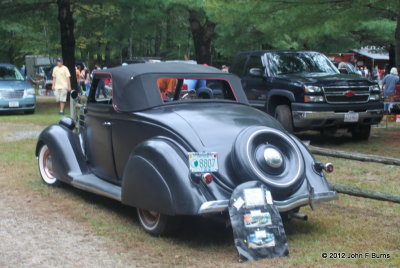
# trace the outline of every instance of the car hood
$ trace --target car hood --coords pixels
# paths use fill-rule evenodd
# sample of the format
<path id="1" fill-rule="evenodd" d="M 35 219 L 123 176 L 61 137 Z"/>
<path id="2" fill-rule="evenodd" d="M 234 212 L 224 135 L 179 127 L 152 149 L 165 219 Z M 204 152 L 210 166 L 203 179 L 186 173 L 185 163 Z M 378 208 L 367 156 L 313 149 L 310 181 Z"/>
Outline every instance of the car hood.
<path id="1" fill-rule="evenodd" d="M 266 126 L 285 131 L 281 125 L 275 119 L 264 113 L 256 109 L 244 104 L 220 103 L 181 103 L 183 104 L 166 105 L 157 109 L 153 109 L 152 113 L 141 114 L 168 127 L 188 141 L 198 150 L 203 150 L 225 146 L 228 144 L 233 144 L 239 133 L 244 129 L 250 126 Z"/>
<path id="2" fill-rule="evenodd" d="M 352 74 L 340 74 L 342 73 L 337 74 L 317 73 L 296 73 L 292 74 L 288 74 L 282 75 L 277 76 L 278 78 L 292 81 L 294 80 L 303 84 L 309 84 L 323 86 L 367 86 L 373 84 L 372 82 L 365 78 L 358 75 Z"/>
<path id="3" fill-rule="evenodd" d="M 28 82 L 24 81 L 4 81 L 0 80 L 0 90 L 18 89 L 23 89 L 32 88 L 32 87 Z"/>

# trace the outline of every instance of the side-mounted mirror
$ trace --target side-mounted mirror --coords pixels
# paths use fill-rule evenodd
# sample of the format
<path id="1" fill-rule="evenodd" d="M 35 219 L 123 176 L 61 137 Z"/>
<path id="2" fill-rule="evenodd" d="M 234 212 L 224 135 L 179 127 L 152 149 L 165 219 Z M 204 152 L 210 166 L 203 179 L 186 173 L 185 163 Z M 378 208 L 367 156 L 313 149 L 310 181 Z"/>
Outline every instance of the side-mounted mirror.
<path id="1" fill-rule="evenodd" d="M 78 91 L 76 90 L 72 90 L 70 94 L 71 98 L 73 99 L 77 99 L 78 97 Z"/>
<path id="2" fill-rule="evenodd" d="M 257 77 L 262 77 L 263 75 L 263 73 L 261 69 L 259 68 L 251 68 L 249 71 L 250 76 Z"/>
<path id="3" fill-rule="evenodd" d="M 338 69 L 341 74 L 349 74 L 348 70 L 344 68 L 339 68 L 341 69 Z"/>

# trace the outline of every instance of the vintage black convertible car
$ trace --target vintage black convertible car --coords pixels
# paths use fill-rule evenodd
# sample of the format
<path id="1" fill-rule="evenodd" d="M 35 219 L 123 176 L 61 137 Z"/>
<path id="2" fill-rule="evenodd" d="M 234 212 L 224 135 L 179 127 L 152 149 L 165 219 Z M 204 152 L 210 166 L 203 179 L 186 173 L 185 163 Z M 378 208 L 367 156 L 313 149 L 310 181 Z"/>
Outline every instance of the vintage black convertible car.
<path id="1" fill-rule="evenodd" d="M 238 77 L 207 66 L 172 63 L 148 63 L 118 67 L 95 73 L 93 83 L 87 104 L 81 110 L 80 121 L 76 123 L 71 118 L 65 117 L 60 122 L 45 129 L 38 139 L 36 150 L 40 174 L 46 184 L 53 185 L 63 182 L 78 188 L 121 201 L 123 204 L 137 208 L 140 222 L 146 231 L 155 236 L 175 230 L 180 215 L 208 215 L 225 214 L 233 190 L 240 184 L 250 181 L 261 181 L 272 193 L 274 203 L 281 213 L 289 213 L 316 202 L 335 199 L 338 195 L 331 190 L 323 173 L 325 166 L 316 161 L 301 141 L 287 133 L 274 118 L 249 106 Z"/>

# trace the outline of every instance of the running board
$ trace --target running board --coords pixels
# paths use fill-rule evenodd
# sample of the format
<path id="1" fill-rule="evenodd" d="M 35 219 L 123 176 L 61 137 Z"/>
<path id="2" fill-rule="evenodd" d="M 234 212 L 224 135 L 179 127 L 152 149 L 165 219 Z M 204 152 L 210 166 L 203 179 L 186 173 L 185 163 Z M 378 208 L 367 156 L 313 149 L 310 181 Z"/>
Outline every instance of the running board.
<path id="1" fill-rule="evenodd" d="M 87 191 L 107 197 L 118 201 L 121 201 L 121 187 L 110 183 L 101 179 L 96 176 L 92 174 L 88 174 L 86 175 L 82 175 L 75 177 L 74 178 L 71 183 L 74 187 Z"/>

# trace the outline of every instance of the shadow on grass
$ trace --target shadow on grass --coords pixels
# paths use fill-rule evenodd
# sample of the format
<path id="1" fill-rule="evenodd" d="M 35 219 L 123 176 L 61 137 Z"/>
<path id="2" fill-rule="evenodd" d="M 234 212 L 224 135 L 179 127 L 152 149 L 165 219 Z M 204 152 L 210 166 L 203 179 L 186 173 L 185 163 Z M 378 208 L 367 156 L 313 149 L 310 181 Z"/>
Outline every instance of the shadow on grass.
<path id="1" fill-rule="evenodd" d="M 359 144 L 366 143 L 366 141 L 358 141 L 352 138 L 351 134 L 349 133 L 338 133 L 334 135 L 323 135 L 318 132 L 310 131 L 306 132 L 304 132 L 296 133 L 296 135 L 300 140 L 305 141 L 310 141 L 310 144 L 314 146 L 340 146 L 350 144 Z"/>
<path id="2" fill-rule="evenodd" d="M 227 213 L 224 217 L 220 217 L 216 220 L 208 217 L 194 216 L 185 216 L 182 220 L 182 225 L 178 232 L 173 236 L 167 237 L 168 240 L 172 240 L 172 243 L 200 250 L 207 250 L 211 247 L 233 247 L 233 235 L 231 227 L 227 227 L 226 222 L 229 217 Z M 124 205 L 117 201 L 88 192 L 80 190 L 64 183 L 62 189 L 70 194 L 80 198 L 84 202 L 98 206 L 102 210 L 104 210 L 110 213 L 115 213 L 124 221 L 133 223 L 137 228 L 141 228 L 135 209 L 135 208 Z M 320 232 L 321 227 L 318 227 L 315 223 L 298 220 L 293 220 L 284 223 L 287 236 L 307 234 L 314 232 Z M 145 230 L 141 230 L 144 234 Z"/>

